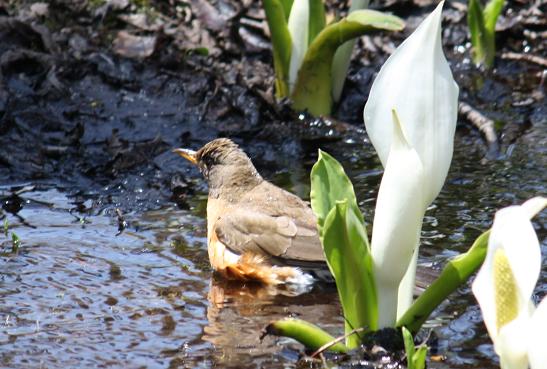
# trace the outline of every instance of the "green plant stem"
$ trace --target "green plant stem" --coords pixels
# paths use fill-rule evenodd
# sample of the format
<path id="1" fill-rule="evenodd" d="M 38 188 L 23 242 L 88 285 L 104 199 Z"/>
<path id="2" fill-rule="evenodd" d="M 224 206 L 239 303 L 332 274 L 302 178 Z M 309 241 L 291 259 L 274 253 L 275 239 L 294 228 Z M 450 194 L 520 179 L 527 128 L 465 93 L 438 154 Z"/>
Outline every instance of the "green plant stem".
<path id="1" fill-rule="evenodd" d="M 290 318 L 289 318 L 273 322 L 266 327 L 266 334 L 281 336 L 292 338 L 303 344 L 308 348 L 312 350 L 316 350 L 329 343 L 335 340 L 335 338 L 317 326 L 303 320 Z M 348 347 L 339 342 L 329 347 L 328 350 L 333 352 L 344 353 L 349 351 Z"/>
<path id="2" fill-rule="evenodd" d="M 406 327 L 413 335 L 416 334 L 426 320 L 430 315 L 450 294 L 467 281 L 474 272 L 479 269 L 485 259 L 490 231 L 490 229 L 479 236 L 467 252 L 457 256 L 450 260 L 442 271 L 439 277 L 433 282 L 396 323 L 397 327 Z"/>

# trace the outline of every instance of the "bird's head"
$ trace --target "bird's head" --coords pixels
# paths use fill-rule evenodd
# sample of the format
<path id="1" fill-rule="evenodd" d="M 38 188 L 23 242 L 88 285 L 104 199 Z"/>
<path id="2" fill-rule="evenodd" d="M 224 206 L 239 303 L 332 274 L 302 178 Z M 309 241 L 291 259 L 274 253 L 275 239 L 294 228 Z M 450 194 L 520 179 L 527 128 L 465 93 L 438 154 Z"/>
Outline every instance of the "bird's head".
<path id="1" fill-rule="evenodd" d="M 179 148 L 172 150 L 197 166 L 209 183 L 209 187 L 216 187 L 222 185 L 227 185 L 244 186 L 248 181 L 262 180 L 248 156 L 232 140 L 225 138 L 220 138 L 209 142 L 197 151 Z"/>

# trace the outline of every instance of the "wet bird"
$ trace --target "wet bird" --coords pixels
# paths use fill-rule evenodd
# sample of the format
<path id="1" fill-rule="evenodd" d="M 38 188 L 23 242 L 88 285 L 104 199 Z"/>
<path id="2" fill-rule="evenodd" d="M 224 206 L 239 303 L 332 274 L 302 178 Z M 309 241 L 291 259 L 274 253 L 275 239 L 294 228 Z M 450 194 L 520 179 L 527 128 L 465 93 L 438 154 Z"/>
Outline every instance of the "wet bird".
<path id="1" fill-rule="evenodd" d="M 214 270 L 229 279 L 260 282 L 274 285 L 287 283 L 310 284 L 314 279 L 308 272 L 324 277 L 329 274 L 317 230 L 315 217 L 309 205 L 297 196 L 270 183 L 262 178 L 247 155 L 232 140 L 221 138 L 207 143 L 197 151 L 186 149 L 175 149 L 174 151 L 197 166 L 207 181 L 209 188 L 207 208 L 207 236 L 209 260 Z"/>

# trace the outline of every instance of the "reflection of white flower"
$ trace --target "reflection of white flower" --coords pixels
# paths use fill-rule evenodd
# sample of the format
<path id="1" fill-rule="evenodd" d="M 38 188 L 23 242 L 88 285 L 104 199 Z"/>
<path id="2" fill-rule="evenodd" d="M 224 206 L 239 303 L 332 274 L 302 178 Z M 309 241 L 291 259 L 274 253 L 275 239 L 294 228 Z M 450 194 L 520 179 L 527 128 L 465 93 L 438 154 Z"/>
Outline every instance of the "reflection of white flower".
<path id="1" fill-rule="evenodd" d="M 452 159 L 454 134 L 456 125 L 458 89 L 442 50 L 441 39 L 442 2 L 399 47 L 383 66 L 373 84 L 364 111 L 364 118 L 367 131 L 385 169 L 376 208 L 371 246 L 375 267 L 375 273 L 379 301 L 380 327 L 393 325 L 397 316 L 405 312 L 411 303 L 418 243 L 424 211 L 437 196 L 443 185 Z M 400 119 L 400 130 L 392 120 L 392 110 L 396 111 Z M 401 296 L 397 296 L 400 285 L 403 292 Z M 401 284 L 404 275 L 405 283 Z"/>
<path id="2" fill-rule="evenodd" d="M 520 206 L 513 206 L 502 209 L 496 213 L 489 240 L 486 258 L 472 286 L 473 292 L 481 308 L 485 325 L 494 344 L 494 349 L 500 357 L 501 367 L 505 369 L 527 369 L 530 360 L 533 369 L 547 368 L 547 360 L 540 359 L 545 357 L 545 340 L 541 340 L 541 350 L 535 340 L 546 336 L 547 320 L 547 302 L 544 301 L 536 311 L 531 298 L 540 272 L 541 264 L 541 253 L 538 240 L 530 219 L 534 213 L 547 205 L 547 199 L 535 198 Z M 540 207 L 534 207 L 529 205 L 539 203 Z"/>

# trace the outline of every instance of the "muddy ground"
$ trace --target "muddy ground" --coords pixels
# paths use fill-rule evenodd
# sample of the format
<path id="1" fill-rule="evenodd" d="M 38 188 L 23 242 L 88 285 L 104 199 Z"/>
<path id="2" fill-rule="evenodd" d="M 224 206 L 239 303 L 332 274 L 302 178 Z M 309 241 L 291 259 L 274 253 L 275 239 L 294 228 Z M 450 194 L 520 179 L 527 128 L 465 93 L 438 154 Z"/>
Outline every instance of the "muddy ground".
<path id="1" fill-rule="evenodd" d="M 216 136 L 228 136 L 238 141 L 267 175 L 281 169 L 290 170 L 290 161 L 303 160 L 313 163 L 316 147 L 325 147 L 339 157 L 352 148 L 363 143 L 362 110 L 372 81 L 381 64 L 400 42 L 435 5 L 428 0 L 375 2 L 372 7 L 397 14 L 408 22 L 407 30 L 398 34 L 379 34 L 363 37 L 358 43 L 342 100 L 332 117 L 317 120 L 291 112 L 285 104 L 276 104 L 273 97 L 273 73 L 264 14 L 255 2 L 247 1 L 63 1 L 47 2 L 13 1 L 0 4 L 0 177 L 4 186 L 34 185 L 61 188 L 73 195 L 96 200 L 93 206 L 99 209 L 119 207 L 124 211 L 156 208 L 172 200 L 184 208 L 186 196 L 204 188 L 197 172 L 169 152 L 171 148 L 180 146 L 197 148 Z M 461 99 L 495 121 L 501 148 L 494 157 L 502 161 L 504 150 L 532 125 L 546 124 L 547 116 L 544 100 L 545 58 L 545 6 L 538 1 L 510 1 L 499 24 L 497 65 L 491 73 L 478 70 L 469 61 L 469 40 L 466 32 L 465 3 L 454 1 L 445 5 L 444 47 L 461 89 Z M 464 139 L 476 140 L 477 150 L 489 151 L 479 131 L 462 118 L 458 129 Z M 14 201 L 4 201 L 4 209 L 11 212 Z M 330 16 L 339 10 L 330 4 Z"/>

